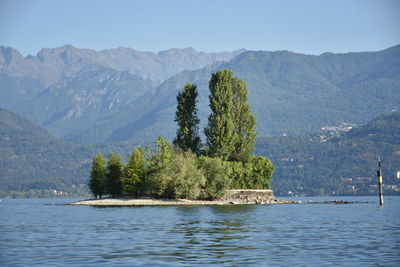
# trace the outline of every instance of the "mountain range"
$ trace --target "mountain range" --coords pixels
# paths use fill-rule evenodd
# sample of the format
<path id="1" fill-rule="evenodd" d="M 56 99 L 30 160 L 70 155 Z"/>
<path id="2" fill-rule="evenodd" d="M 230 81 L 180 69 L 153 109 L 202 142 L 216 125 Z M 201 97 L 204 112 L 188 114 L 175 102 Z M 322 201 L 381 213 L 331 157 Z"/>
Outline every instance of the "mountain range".
<path id="1" fill-rule="evenodd" d="M 299 54 L 286 51 L 271 52 L 238 50 L 233 52 L 211 53 L 198 52 L 192 48 L 184 49 L 172 49 L 157 53 L 137 51 L 129 48 L 121 48 L 97 51 L 65 45 L 54 49 L 43 49 L 35 56 L 22 56 L 17 50 L 10 47 L 0 47 L 0 107 L 26 117 L 58 138 L 75 143 L 89 144 L 127 141 L 144 144 L 150 143 L 158 136 L 163 136 L 171 140 L 175 133 L 176 127 L 173 119 L 176 106 L 176 95 L 188 81 L 198 85 L 199 95 L 198 109 L 202 128 L 206 123 L 209 112 L 208 103 L 208 82 L 212 72 L 226 68 L 232 69 L 235 75 L 248 83 L 249 101 L 257 120 L 259 136 L 290 134 L 309 134 L 320 130 L 322 126 L 338 125 L 344 122 L 356 124 L 363 124 L 383 113 L 399 109 L 400 97 L 400 45 L 376 52 L 359 52 L 340 54 L 326 53 L 318 56 Z"/>

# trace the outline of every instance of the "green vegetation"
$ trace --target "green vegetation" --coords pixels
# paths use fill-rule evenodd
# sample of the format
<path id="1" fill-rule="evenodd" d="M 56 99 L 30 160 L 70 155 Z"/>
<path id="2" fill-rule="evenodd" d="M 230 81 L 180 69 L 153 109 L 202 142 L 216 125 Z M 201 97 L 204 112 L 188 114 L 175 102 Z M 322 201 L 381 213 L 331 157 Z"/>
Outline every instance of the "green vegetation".
<path id="1" fill-rule="evenodd" d="M 251 156 L 248 158 L 248 162 L 230 162 L 231 173 L 232 179 L 232 187 L 236 189 L 246 189 L 250 188 L 255 189 L 259 189 L 270 188 L 270 179 L 265 179 L 265 177 L 272 177 L 274 167 L 269 159 L 261 156 Z"/>
<path id="2" fill-rule="evenodd" d="M 173 144 L 186 151 L 190 149 L 192 152 L 198 155 L 200 154 L 201 144 L 201 140 L 198 132 L 198 128 L 199 120 L 197 116 L 197 108 L 196 106 L 198 93 L 195 85 L 187 83 L 183 89 L 183 91 L 178 93 L 177 98 L 177 110 L 175 116 L 175 121 L 178 125 L 178 129 Z"/>
<path id="3" fill-rule="evenodd" d="M 204 187 L 205 179 L 203 174 L 196 164 L 196 156 L 190 151 L 173 150 L 172 145 L 160 137 L 157 139 L 156 146 L 156 150 L 150 158 L 149 169 L 148 183 L 150 194 L 157 197 L 178 198 L 182 198 L 195 199 L 199 197 L 202 187 Z"/>
<path id="4" fill-rule="evenodd" d="M 143 192 L 145 188 L 144 185 L 145 168 L 145 164 L 144 151 L 139 147 L 133 151 L 131 155 L 128 156 L 128 162 L 124 168 L 123 179 L 123 191 L 128 194 L 133 194 L 137 195 Z"/>
<path id="5" fill-rule="evenodd" d="M 234 148 L 229 160 L 236 161 L 246 162 L 248 158 L 252 153 L 254 149 L 254 144 L 256 136 L 255 129 L 256 131 L 256 118 L 251 112 L 247 97 L 247 88 L 245 82 L 237 78 L 233 78 L 232 84 L 233 84 L 232 115 L 233 120 L 234 124 L 234 131 L 235 137 Z"/>
<path id="6" fill-rule="evenodd" d="M 241 80 L 233 76 L 232 70 L 221 70 L 213 74 L 209 84 L 210 94 L 209 98 L 210 102 L 211 113 L 208 119 L 208 124 L 204 131 L 207 138 L 207 143 L 208 149 L 207 154 L 213 157 L 219 157 L 224 160 L 237 161 L 246 162 L 248 157 L 252 152 L 254 148 L 255 134 L 255 130 L 256 124 L 254 115 L 250 112 L 250 107 L 247 101 L 247 91 L 246 84 Z"/>
<path id="7" fill-rule="evenodd" d="M 258 138 L 255 153 L 261 155 L 269 155 L 276 168 L 272 187 L 277 195 L 377 195 L 376 169 L 378 156 L 382 159 L 384 190 L 384 195 L 399 194 L 400 190 L 399 179 L 396 178 L 396 173 L 400 168 L 400 112 L 395 112 L 381 116 L 364 126 L 355 128 L 348 132 L 316 134 L 312 136 L 287 136 Z"/>
<path id="8" fill-rule="evenodd" d="M 105 159 L 102 154 L 98 154 L 93 158 L 92 165 L 92 169 L 90 175 L 89 188 L 96 198 L 97 198 L 98 195 L 100 199 L 105 192 L 106 178 L 106 163 Z"/>
<path id="9" fill-rule="evenodd" d="M 232 72 L 228 70 L 222 70 L 212 74 L 209 84 L 210 94 L 209 99 L 210 103 L 211 113 L 208 119 L 208 124 L 204 131 L 207 139 L 206 140 L 208 149 L 207 154 L 213 157 L 218 157 L 224 160 L 229 159 L 233 152 L 235 140 L 234 123 L 232 113 L 233 98 L 232 79 Z"/>
<path id="10" fill-rule="evenodd" d="M 206 178 L 205 188 L 202 192 L 201 197 L 205 199 L 214 199 L 220 196 L 223 196 L 226 190 L 230 188 L 232 178 L 230 174 L 230 169 L 227 162 L 222 160 L 219 158 L 211 158 L 204 156 L 200 156 L 202 157 L 198 157 L 197 162 L 198 166 L 202 169 Z"/>
<path id="11" fill-rule="evenodd" d="M 178 124 L 177 136 L 174 141 L 175 147 L 163 138 L 159 137 L 154 148 L 147 148 L 145 153 L 139 148 L 135 149 L 129 157 L 127 165 L 124 167 L 121 161 L 121 157 L 115 154 L 111 154 L 108 160 L 105 175 L 107 181 L 105 191 L 113 197 L 123 194 L 144 194 L 156 197 L 170 198 L 205 199 L 214 199 L 224 194 L 226 189 L 232 188 L 249 189 L 257 189 L 270 188 L 270 181 L 273 171 L 273 165 L 269 160 L 261 156 L 250 156 L 254 147 L 255 133 L 255 117 L 251 114 L 249 105 L 247 101 L 247 90 L 244 82 L 234 77 L 231 70 L 222 70 L 212 74 L 210 85 L 210 106 L 212 110 L 206 130 L 207 139 L 206 153 L 209 157 L 200 155 L 200 138 L 198 134 L 198 123 L 196 103 L 197 92 L 195 85 L 187 84 L 177 97 L 177 108 L 175 120 Z M 95 196 L 99 195 L 95 187 L 90 186 L 92 192 Z M 91 173 L 96 173 L 98 166 L 93 164 Z M 97 163 L 95 158 L 92 163 Z"/>
<path id="12" fill-rule="evenodd" d="M 70 197 L 85 196 L 89 195 L 88 180 L 91 169 L 91 161 L 94 156 L 101 152 L 107 155 L 113 151 L 120 154 L 127 155 L 136 144 L 126 142 L 122 143 L 109 143 L 98 145 L 77 145 L 61 141 L 55 138 L 47 132 L 23 117 L 7 111 L 0 109 L 0 198 L 9 196 L 22 197 Z"/>
<path id="13" fill-rule="evenodd" d="M 105 191 L 113 197 L 122 194 L 122 179 L 123 169 L 122 158 L 121 156 L 114 153 L 111 153 L 108 158 L 106 170 L 105 174 L 106 178 L 106 187 Z"/>

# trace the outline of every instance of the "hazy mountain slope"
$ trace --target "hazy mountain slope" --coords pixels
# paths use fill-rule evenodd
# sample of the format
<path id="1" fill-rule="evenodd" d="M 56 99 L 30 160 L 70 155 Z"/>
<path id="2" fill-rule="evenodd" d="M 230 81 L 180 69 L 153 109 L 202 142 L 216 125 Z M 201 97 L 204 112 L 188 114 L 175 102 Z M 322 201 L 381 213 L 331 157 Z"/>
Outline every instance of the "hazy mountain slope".
<path id="1" fill-rule="evenodd" d="M 208 83 L 211 73 L 223 68 L 231 68 L 238 77 L 245 80 L 249 89 L 249 101 L 257 118 L 259 135 L 268 135 L 312 133 L 327 125 L 337 125 L 342 122 L 362 124 L 379 115 L 399 108 L 400 98 L 400 45 L 382 51 L 339 54 L 325 53 L 318 57 L 282 51 L 275 52 L 255 51 L 213 54 L 198 53 L 192 49 L 173 49 L 158 53 L 139 52 L 132 49 L 123 48 L 101 51 L 79 49 L 69 46 L 52 49 L 44 49 L 35 56 L 22 57 L 15 49 L 1 47 L 0 60 L 0 92 L 3 96 L 0 101 L 0 107 L 22 114 L 58 136 L 70 141 L 81 143 L 100 143 L 106 141 L 122 141 L 127 140 L 144 143 L 152 142 L 160 134 L 172 140 L 176 127 L 173 121 L 177 93 L 188 81 L 197 84 L 199 91 L 199 112 L 202 129 L 206 123 L 208 112 Z M 181 71 L 158 85 L 161 79 L 185 67 L 195 68 L 211 62 L 215 62 L 201 69 Z M 237 54 L 231 61 L 214 63 L 220 59 L 227 59 Z"/>
<path id="2" fill-rule="evenodd" d="M 188 82 L 197 83 L 199 91 L 199 115 L 201 119 L 201 130 L 206 123 L 208 112 L 208 82 L 212 72 L 225 68 L 232 69 L 236 75 L 246 81 L 249 91 L 249 100 L 258 122 L 258 131 L 261 136 L 287 133 L 292 134 L 311 133 L 319 130 L 322 126 L 337 125 L 343 122 L 362 124 L 379 115 L 399 108 L 400 98 L 400 45 L 378 52 L 337 54 L 326 53 L 320 56 L 310 56 L 283 51 L 277 52 L 249 51 L 242 53 L 227 63 L 219 63 L 194 71 L 185 71 L 172 77 L 159 86 L 152 97 L 152 104 L 149 112 L 140 117 L 127 121 L 122 125 L 109 131 L 110 135 L 101 140 L 92 135 L 100 128 L 104 128 L 112 120 L 118 120 L 119 114 L 115 114 L 112 118 L 106 119 L 94 127 L 90 125 L 85 129 L 69 136 L 67 140 L 86 142 L 112 140 L 133 140 L 139 142 L 151 142 L 156 136 L 162 135 L 173 139 L 176 127 L 173 121 L 176 102 L 175 98 L 179 90 Z"/>
<path id="3" fill-rule="evenodd" d="M 19 107 L 19 113 L 34 120 L 44 126 L 49 131 L 58 136 L 62 136 L 75 131 L 88 123 L 96 121 L 110 114 L 123 110 L 129 105 L 134 105 L 139 109 L 142 104 L 136 102 L 144 95 L 152 94 L 154 84 L 148 81 L 144 80 L 139 76 L 128 73 L 120 72 L 110 69 L 96 66 L 81 72 L 70 79 L 63 80 L 47 88 L 39 94 L 29 100 L 22 103 Z"/>
<path id="4" fill-rule="evenodd" d="M 38 52 L 36 56 L 30 55 L 24 58 L 15 48 L 0 46 L 0 71 L 13 77 L 29 77 L 41 80 L 44 86 L 49 86 L 61 78 L 74 76 L 77 73 L 88 67 L 95 65 L 140 76 L 144 79 L 159 83 L 172 76 L 185 70 L 194 70 L 211 64 L 220 61 L 227 61 L 244 51 L 243 49 L 230 52 L 209 53 L 199 52 L 192 48 L 180 49 L 171 49 L 157 53 L 140 51 L 123 47 L 99 51 L 77 48 L 70 45 L 63 45 L 65 46 L 54 48 L 44 48 Z"/>
<path id="5" fill-rule="evenodd" d="M 147 112 L 145 107 L 137 102 L 145 96 L 152 97 L 155 88 L 163 81 L 173 75 L 187 69 L 196 69 L 221 60 L 229 60 L 244 50 L 239 50 L 234 52 L 210 53 L 197 52 L 193 48 L 181 49 L 171 49 L 157 53 L 136 51 L 128 48 L 120 48 L 101 51 L 97 52 L 89 49 L 79 49 L 69 45 L 52 49 L 44 48 L 35 56 L 24 57 L 14 48 L 0 46 L 0 100 L 0 107 L 18 113 L 43 126 L 53 134 L 57 136 L 63 136 L 77 131 L 84 125 L 90 124 L 119 111 L 124 112 L 127 108 L 131 113 L 131 117 L 140 116 L 142 111 Z"/>

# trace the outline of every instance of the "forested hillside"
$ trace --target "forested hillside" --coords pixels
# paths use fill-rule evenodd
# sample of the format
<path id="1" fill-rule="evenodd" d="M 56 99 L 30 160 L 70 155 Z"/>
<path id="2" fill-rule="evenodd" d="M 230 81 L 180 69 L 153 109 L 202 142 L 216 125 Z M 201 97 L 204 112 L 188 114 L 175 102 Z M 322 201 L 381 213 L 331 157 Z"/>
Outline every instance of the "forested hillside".
<path id="1" fill-rule="evenodd" d="M 133 144 L 112 144 L 98 146 L 76 145 L 60 141 L 55 138 L 48 133 L 24 118 L 20 116 L 4 110 L 0 109 L 0 195 L 4 195 L 4 191 L 11 191 L 26 192 L 30 190 L 35 190 L 26 196 L 30 196 L 43 195 L 46 190 L 70 192 L 68 194 L 81 194 L 86 191 L 86 185 L 92 157 L 100 151 L 116 151 L 122 153 L 133 146 Z"/>
<path id="2" fill-rule="evenodd" d="M 364 126 L 355 128 L 348 132 L 327 132 L 310 136 L 287 136 L 263 138 L 259 138 L 256 145 L 256 153 L 270 157 L 276 168 L 272 182 L 272 187 L 277 195 L 362 195 L 377 194 L 377 183 L 376 172 L 378 164 L 378 156 L 382 161 L 384 189 L 385 194 L 400 194 L 400 181 L 396 177 L 396 172 L 400 170 L 400 112 L 395 112 L 390 114 L 381 116 Z"/>

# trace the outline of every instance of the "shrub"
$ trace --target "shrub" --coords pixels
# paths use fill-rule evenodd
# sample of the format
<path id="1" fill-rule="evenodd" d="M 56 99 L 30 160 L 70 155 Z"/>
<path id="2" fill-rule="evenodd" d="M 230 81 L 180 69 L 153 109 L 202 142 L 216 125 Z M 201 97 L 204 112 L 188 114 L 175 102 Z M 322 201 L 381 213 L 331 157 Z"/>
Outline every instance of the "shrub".
<path id="1" fill-rule="evenodd" d="M 173 185 L 174 191 L 171 197 L 178 198 L 196 199 L 200 197 L 201 189 L 206 185 L 206 179 L 201 169 L 198 168 L 196 162 L 196 155 L 190 151 L 182 152 L 184 151 L 175 152 L 174 157 L 172 164 L 171 173 L 174 178 L 173 180 Z"/>
<path id="2" fill-rule="evenodd" d="M 219 158 L 211 158 L 202 156 L 197 159 L 197 164 L 204 174 L 206 181 L 205 185 L 202 189 L 201 198 L 208 199 L 215 199 L 216 197 L 223 196 L 230 185 L 231 181 L 229 173 L 229 169 L 227 163 Z"/>
<path id="3" fill-rule="evenodd" d="M 148 186 L 150 195 L 159 197 L 196 199 L 200 196 L 201 188 L 204 187 L 206 180 L 202 171 L 196 166 L 196 155 L 189 151 L 174 151 L 171 144 L 161 138 L 158 138 L 156 146 L 156 150 L 151 157 L 150 162 L 147 187 Z"/>
<path id="4" fill-rule="evenodd" d="M 250 188 L 257 189 L 270 189 L 270 182 L 274 171 L 274 167 L 271 161 L 267 158 L 260 156 L 253 156 L 248 157 L 248 162 L 244 164 L 246 169 L 249 170 L 248 177 L 248 181 Z"/>
<path id="5" fill-rule="evenodd" d="M 235 189 L 270 189 L 270 182 L 273 172 L 274 168 L 270 160 L 264 157 L 260 156 L 249 156 L 247 163 L 231 161 L 233 162 L 228 162 L 230 178 L 232 181 L 230 188 Z"/>

